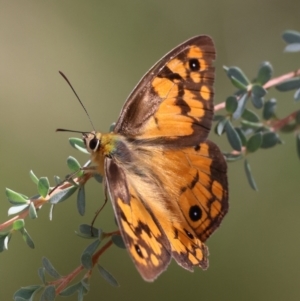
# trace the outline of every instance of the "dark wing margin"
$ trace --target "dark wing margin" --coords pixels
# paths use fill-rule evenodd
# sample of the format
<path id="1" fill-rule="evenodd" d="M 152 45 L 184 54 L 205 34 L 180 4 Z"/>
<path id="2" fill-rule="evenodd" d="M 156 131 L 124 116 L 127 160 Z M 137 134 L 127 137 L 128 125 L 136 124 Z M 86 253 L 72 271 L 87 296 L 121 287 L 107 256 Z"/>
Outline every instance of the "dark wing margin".
<path id="1" fill-rule="evenodd" d="M 129 253 L 136 267 L 143 278 L 147 281 L 153 281 L 166 269 L 170 262 L 171 258 L 170 244 L 166 236 L 150 210 L 146 208 L 144 204 L 133 187 L 129 185 L 124 171 L 113 159 L 105 158 L 105 165 L 106 183 L 113 207 L 116 219 L 123 239 Z"/>

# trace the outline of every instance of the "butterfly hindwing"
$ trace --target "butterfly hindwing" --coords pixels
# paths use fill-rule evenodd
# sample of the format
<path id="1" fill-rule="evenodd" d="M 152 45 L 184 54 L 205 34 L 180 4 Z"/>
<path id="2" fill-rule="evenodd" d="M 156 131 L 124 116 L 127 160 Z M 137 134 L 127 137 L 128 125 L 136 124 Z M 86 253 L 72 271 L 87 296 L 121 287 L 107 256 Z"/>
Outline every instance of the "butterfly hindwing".
<path id="1" fill-rule="evenodd" d="M 143 203 L 132 186 L 127 182 L 126 175 L 121 167 L 116 164 L 112 159 L 105 160 L 106 183 L 113 206 L 116 218 L 125 244 L 138 270 L 145 280 L 152 281 L 167 268 L 171 259 L 170 245 L 166 236 L 150 210 Z"/>
<path id="2" fill-rule="evenodd" d="M 213 113 L 213 92 L 214 72 L 213 61 L 215 58 L 215 49 L 211 38 L 207 36 L 198 36 L 187 41 L 177 47 L 160 60 L 143 78 L 130 95 L 123 108 L 114 130 L 117 133 L 136 139 L 158 139 L 163 138 L 164 145 L 169 144 L 180 146 L 192 145 L 200 140 L 205 140 L 209 132 L 211 125 Z"/>

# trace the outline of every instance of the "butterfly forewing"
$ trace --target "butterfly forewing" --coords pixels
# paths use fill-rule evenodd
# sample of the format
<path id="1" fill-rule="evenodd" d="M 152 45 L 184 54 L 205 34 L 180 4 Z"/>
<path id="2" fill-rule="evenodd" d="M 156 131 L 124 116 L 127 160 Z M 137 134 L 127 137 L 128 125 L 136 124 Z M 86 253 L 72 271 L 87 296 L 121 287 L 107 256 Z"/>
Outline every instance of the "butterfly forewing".
<path id="1" fill-rule="evenodd" d="M 213 61 L 215 58 L 215 50 L 212 40 L 207 36 L 198 36 L 187 41 L 170 52 L 155 65 L 145 76 L 140 82 L 129 97 L 124 106 L 118 121 L 116 124 L 115 131 L 129 137 L 134 137 L 134 139 L 156 139 L 157 143 L 170 144 L 177 146 L 187 146 L 205 140 L 210 130 L 213 114 L 213 92 L 214 72 Z"/>

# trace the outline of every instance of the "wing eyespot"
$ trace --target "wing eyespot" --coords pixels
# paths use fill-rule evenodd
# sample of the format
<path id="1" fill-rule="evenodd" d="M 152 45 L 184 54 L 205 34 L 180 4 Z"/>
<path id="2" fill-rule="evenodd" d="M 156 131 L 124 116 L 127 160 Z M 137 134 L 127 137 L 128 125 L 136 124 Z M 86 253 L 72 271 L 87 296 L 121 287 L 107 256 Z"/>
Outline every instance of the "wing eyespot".
<path id="1" fill-rule="evenodd" d="M 201 219 L 202 215 L 202 211 L 200 207 L 197 205 L 193 205 L 195 206 L 191 206 L 189 212 L 189 216 L 191 220 L 195 222 Z"/>
<path id="2" fill-rule="evenodd" d="M 138 245 L 134 245 L 134 247 L 137 253 L 140 258 L 144 258 L 144 257 L 140 248 Z"/>
<path id="3" fill-rule="evenodd" d="M 199 71 L 201 66 L 200 65 L 199 61 L 197 60 L 199 59 L 190 59 L 189 62 L 189 66 L 192 72 L 193 71 Z"/>

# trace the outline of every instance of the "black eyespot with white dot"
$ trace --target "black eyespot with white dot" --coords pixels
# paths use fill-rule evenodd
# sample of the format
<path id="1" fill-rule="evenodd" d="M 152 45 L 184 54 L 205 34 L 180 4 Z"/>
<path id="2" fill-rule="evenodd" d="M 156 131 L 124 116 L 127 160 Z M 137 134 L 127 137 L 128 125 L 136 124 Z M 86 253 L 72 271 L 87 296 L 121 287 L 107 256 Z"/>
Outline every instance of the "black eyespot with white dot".
<path id="1" fill-rule="evenodd" d="M 198 60 L 199 59 L 190 59 L 189 62 L 189 66 L 192 72 L 193 71 L 199 71 L 200 69 L 200 64 Z"/>
<path id="2" fill-rule="evenodd" d="M 138 245 L 134 245 L 136 251 L 139 256 L 139 257 L 144 258 L 140 248 Z"/>
<path id="3" fill-rule="evenodd" d="M 187 235 L 190 239 L 194 239 L 194 237 L 190 232 L 185 229 L 185 231 Z"/>
<path id="4" fill-rule="evenodd" d="M 94 151 L 96 150 L 99 144 L 99 140 L 95 137 L 94 138 L 90 140 L 89 144 L 89 148 Z"/>
<path id="5" fill-rule="evenodd" d="M 189 216 L 191 220 L 195 222 L 201 219 L 202 215 L 202 211 L 200 207 L 197 205 L 193 205 L 195 206 L 191 206 L 189 212 Z"/>

